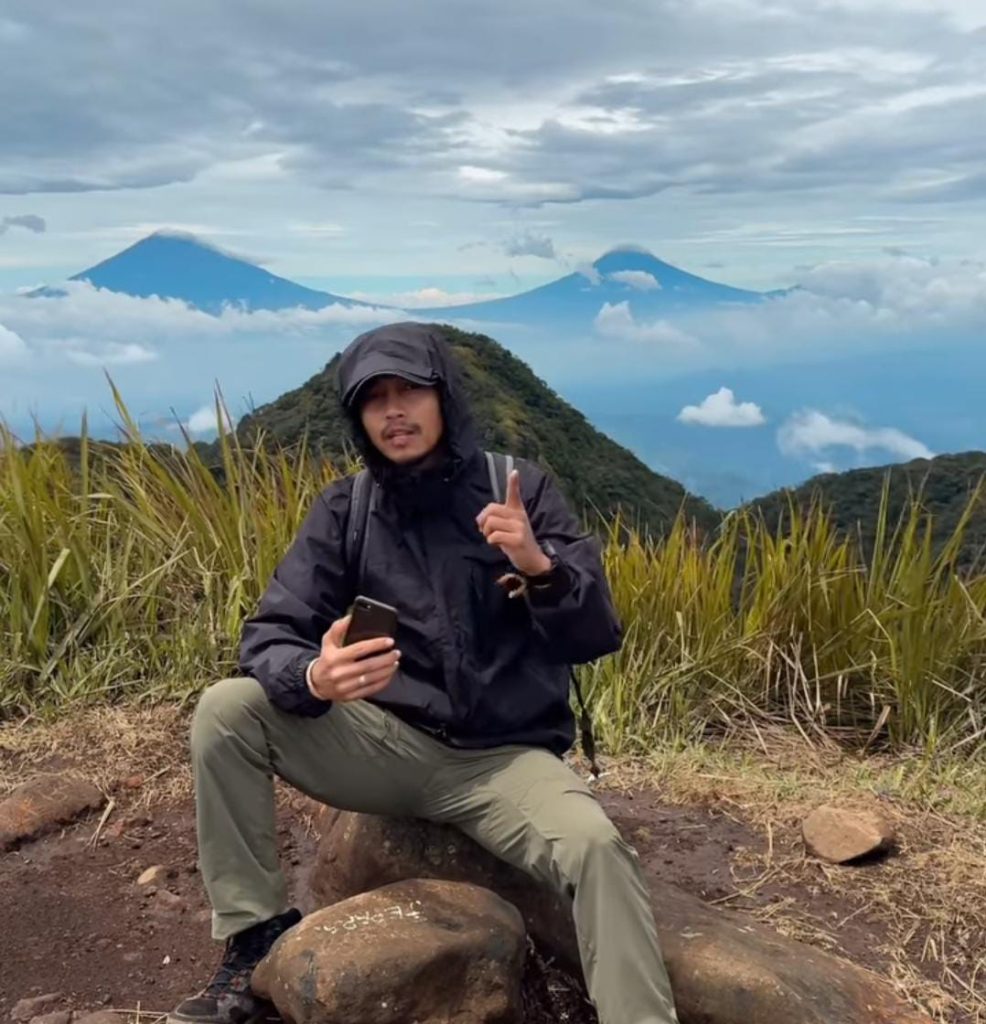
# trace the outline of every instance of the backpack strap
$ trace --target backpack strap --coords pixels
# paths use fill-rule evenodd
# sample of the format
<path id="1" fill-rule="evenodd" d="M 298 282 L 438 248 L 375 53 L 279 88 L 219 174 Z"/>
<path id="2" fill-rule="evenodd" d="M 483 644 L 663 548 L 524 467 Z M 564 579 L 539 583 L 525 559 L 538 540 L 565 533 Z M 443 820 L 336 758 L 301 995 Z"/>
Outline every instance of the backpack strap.
<path id="1" fill-rule="evenodd" d="M 595 756 L 595 742 L 591 717 L 584 699 L 579 676 L 573 666 L 570 670 L 572 684 L 575 692 L 580 712 L 580 740 L 583 752 L 590 765 L 591 774 L 594 780 L 598 780 L 602 774 Z"/>
<path id="2" fill-rule="evenodd" d="M 367 543 L 372 510 L 376 502 L 376 485 L 369 471 L 365 468 L 354 476 L 349 506 L 344 543 L 344 553 L 346 565 L 350 572 L 357 592 L 364 574 L 366 561 Z M 354 561 L 356 565 L 353 572 Z"/>
<path id="3" fill-rule="evenodd" d="M 492 493 L 496 503 L 502 503 L 505 499 L 507 488 L 507 483 L 510 474 L 514 468 L 515 461 L 513 456 L 487 451 L 485 454 Z"/>
<path id="4" fill-rule="evenodd" d="M 583 752 L 590 765 L 590 769 L 594 779 L 598 779 L 602 774 L 595 756 L 595 742 L 591 717 L 586 704 L 577 672 L 573 666 L 570 671 L 572 685 L 574 689 L 580 713 L 579 721 L 580 739 Z M 505 499 L 509 477 L 514 468 L 514 456 L 486 451 L 485 453 L 491 488 L 495 502 L 502 503 Z"/>

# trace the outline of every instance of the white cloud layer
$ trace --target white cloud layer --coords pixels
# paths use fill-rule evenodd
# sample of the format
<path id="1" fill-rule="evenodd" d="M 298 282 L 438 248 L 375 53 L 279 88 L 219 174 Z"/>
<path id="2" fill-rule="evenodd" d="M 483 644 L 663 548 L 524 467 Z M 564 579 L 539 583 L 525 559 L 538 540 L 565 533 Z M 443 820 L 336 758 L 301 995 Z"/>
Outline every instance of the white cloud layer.
<path id="1" fill-rule="evenodd" d="M 894 427 L 869 427 L 843 419 L 836 419 L 816 409 L 807 409 L 793 416 L 779 428 L 777 438 L 779 448 L 784 454 L 796 456 L 823 455 L 836 448 L 850 448 L 862 457 L 874 451 L 881 451 L 899 459 L 932 458 L 934 453 L 919 440 Z"/>
<path id="2" fill-rule="evenodd" d="M 501 297 L 499 294 L 490 292 L 452 292 L 436 286 L 426 286 L 416 290 L 391 293 L 372 293 L 357 291 L 348 292 L 347 296 L 361 301 L 394 307 L 405 310 L 462 305 L 487 301 Z"/>
<path id="3" fill-rule="evenodd" d="M 217 432 L 217 424 L 221 421 L 217 417 L 217 413 L 215 403 L 202 406 L 191 414 L 186 425 L 187 430 L 192 434 L 209 434 Z M 221 406 L 220 418 L 225 431 L 231 431 L 233 426 L 228 410 Z"/>
<path id="4" fill-rule="evenodd" d="M 659 319 L 647 322 L 636 320 L 627 300 L 616 304 L 604 303 L 595 318 L 594 325 L 596 332 L 602 337 L 617 340 L 645 343 L 675 349 L 690 349 L 695 347 L 697 343 L 694 337 L 666 319 Z"/>
<path id="5" fill-rule="evenodd" d="M 141 345 L 132 343 L 110 343 L 91 350 L 87 349 L 85 339 L 68 339 L 65 346 L 65 357 L 77 365 L 98 367 L 103 366 L 107 367 L 137 364 L 156 361 L 158 353 Z"/>
<path id="6" fill-rule="evenodd" d="M 20 336 L 0 322 L 0 367 L 6 362 L 11 362 L 22 359 L 27 353 L 27 348 Z"/>
<path id="7" fill-rule="evenodd" d="M 722 386 L 718 391 L 708 396 L 698 405 L 687 405 L 682 409 L 677 418 L 681 423 L 711 427 L 743 428 L 759 426 L 765 423 L 766 419 L 760 407 L 754 402 L 738 402 L 732 390 Z"/>
<path id="8" fill-rule="evenodd" d="M 655 276 L 647 272 L 635 270 L 615 271 L 608 275 L 609 279 L 618 283 L 624 284 L 635 290 L 647 292 L 645 291 L 661 290 L 661 284 Z"/>
<path id="9" fill-rule="evenodd" d="M 238 336 L 288 336 L 310 334 L 338 327 L 357 328 L 405 318 L 404 311 L 371 307 L 348 307 L 337 303 L 318 310 L 300 308 L 250 311 L 227 306 L 218 317 L 201 311 L 178 300 L 136 297 L 95 288 L 86 282 L 70 282 L 63 286 L 65 294 L 59 297 L 0 296 L 0 322 L 22 338 L 28 350 L 37 350 L 53 344 L 74 354 L 70 357 L 79 363 L 139 363 L 153 358 L 151 349 L 183 339 L 232 339 Z"/>

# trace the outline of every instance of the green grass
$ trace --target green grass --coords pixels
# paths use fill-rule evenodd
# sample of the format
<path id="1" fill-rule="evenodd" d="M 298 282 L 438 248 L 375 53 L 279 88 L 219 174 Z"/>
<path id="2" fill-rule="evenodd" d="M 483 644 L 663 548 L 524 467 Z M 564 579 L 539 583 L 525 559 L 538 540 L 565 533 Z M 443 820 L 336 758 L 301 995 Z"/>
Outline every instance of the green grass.
<path id="1" fill-rule="evenodd" d="M 944 546 L 932 544 L 931 523 L 916 500 L 900 522 L 891 522 L 884 502 L 871 555 L 865 562 L 854 539 L 837 532 L 822 509 L 792 510 L 775 532 L 749 512 L 728 517 L 712 541 L 700 542 L 682 519 L 661 541 L 646 541 L 612 522 L 604 560 L 627 637 L 622 652 L 582 670 L 600 738 L 610 753 L 646 753 L 660 741 L 686 745 L 709 734 L 775 722 L 854 746 L 973 757 L 983 750 L 986 650 L 986 573 L 956 569 L 965 519 Z M 9 718 L 33 711 L 62 711 L 79 701 L 182 699 L 234 667 L 239 630 L 318 491 L 342 471 L 304 451 L 276 452 L 224 440 L 222 474 L 212 472 L 192 448 L 144 445 L 119 403 L 133 443 L 111 447 L 84 439 L 76 453 L 41 437 L 27 449 L 0 427 L 0 716 Z"/>

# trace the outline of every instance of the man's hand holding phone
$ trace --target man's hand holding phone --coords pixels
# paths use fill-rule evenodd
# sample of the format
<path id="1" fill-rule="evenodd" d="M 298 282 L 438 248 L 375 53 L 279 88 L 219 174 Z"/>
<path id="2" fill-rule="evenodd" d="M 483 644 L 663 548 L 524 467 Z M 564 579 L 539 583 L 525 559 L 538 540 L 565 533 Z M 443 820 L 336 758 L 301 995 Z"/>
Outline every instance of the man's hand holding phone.
<path id="1" fill-rule="evenodd" d="M 345 644 L 346 636 L 352 615 L 336 620 L 323 636 L 320 656 L 311 664 L 308 674 L 309 687 L 316 696 L 327 701 L 349 701 L 369 698 L 381 691 L 390 683 L 399 665 L 400 651 L 394 649 L 395 640 L 390 637 L 378 637 Z"/>

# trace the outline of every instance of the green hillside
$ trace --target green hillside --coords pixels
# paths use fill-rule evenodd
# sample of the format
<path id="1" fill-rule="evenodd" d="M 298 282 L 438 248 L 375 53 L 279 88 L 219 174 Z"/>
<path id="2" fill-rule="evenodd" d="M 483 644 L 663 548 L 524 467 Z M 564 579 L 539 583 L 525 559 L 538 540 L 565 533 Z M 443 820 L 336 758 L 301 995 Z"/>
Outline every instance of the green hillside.
<path id="1" fill-rule="evenodd" d="M 820 501 L 838 528 L 855 532 L 861 538 L 866 552 L 872 549 L 885 483 L 887 487 L 889 520 L 893 525 L 913 498 L 919 498 L 922 507 L 932 518 L 934 538 L 939 544 L 953 533 L 986 471 L 986 452 L 975 451 L 916 460 L 903 464 L 854 470 L 838 474 L 825 474 L 814 478 L 797 488 L 776 491 L 752 503 L 774 529 L 783 520 L 792 501 L 801 509 Z M 962 562 L 968 565 L 978 558 L 986 547 L 986 498 L 985 494 L 976 504 L 968 527 L 962 552 Z"/>
<path id="2" fill-rule="evenodd" d="M 592 427 L 585 417 L 552 392 L 523 362 L 488 337 L 443 327 L 459 362 L 483 447 L 535 460 L 552 472 L 575 507 L 612 515 L 619 507 L 637 524 L 654 533 L 663 533 L 682 507 L 702 531 L 715 528 L 720 515 L 705 501 L 687 494 L 680 484 L 654 473 L 634 455 Z M 348 434 L 336 396 L 337 356 L 323 370 L 300 387 L 263 406 L 242 420 L 236 431 L 247 444 L 259 433 L 285 447 L 297 444 L 306 434 L 312 450 L 335 459 L 344 456 Z"/>

